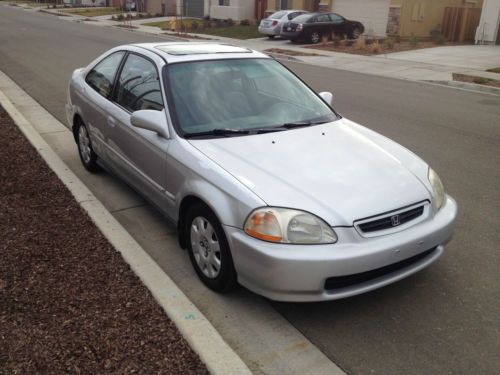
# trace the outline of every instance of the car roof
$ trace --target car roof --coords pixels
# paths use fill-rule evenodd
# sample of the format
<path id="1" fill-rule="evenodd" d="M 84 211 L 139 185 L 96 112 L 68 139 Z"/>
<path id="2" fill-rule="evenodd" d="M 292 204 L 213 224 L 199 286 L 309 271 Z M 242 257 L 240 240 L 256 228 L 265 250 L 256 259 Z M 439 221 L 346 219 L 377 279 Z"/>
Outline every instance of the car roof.
<path id="1" fill-rule="evenodd" d="M 269 56 L 247 48 L 222 43 L 194 42 L 166 42 L 164 43 L 148 43 L 134 44 L 133 46 L 146 49 L 162 57 L 168 63 L 188 61 L 219 59 L 250 58 L 270 58 Z"/>

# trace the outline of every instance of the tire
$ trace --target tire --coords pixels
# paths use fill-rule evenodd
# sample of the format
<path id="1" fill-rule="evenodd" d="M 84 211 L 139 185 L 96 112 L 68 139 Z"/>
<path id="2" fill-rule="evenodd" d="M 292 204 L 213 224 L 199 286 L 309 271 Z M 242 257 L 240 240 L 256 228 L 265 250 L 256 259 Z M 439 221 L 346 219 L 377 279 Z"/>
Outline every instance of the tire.
<path id="1" fill-rule="evenodd" d="M 360 38 L 358 37 L 361 36 L 362 32 L 361 29 L 357 28 L 355 28 L 352 32 L 351 36 L 353 40 L 354 39 Z"/>
<path id="2" fill-rule="evenodd" d="M 316 44 L 320 42 L 321 40 L 321 33 L 317 32 L 312 32 L 310 36 L 310 40 L 312 44 Z"/>
<path id="3" fill-rule="evenodd" d="M 271 40 L 275 38 L 275 35 L 267 35 L 270 40 L 271 38 Z"/>
<path id="4" fill-rule="evenodd" d="M 186 226 L 185 229 L 187 248 L 191 262 L 199 278 L 206 286 L 215 291 L 221 293 L 229 292 L 234 289 L 237 284 L 236 275 L 230 249 L 225 234 L 219 221 L 213 212 L 205 205 L 201 203 L 197 203 L 188 208 L 185 219 Z"/>
<path id="5" fill-rule="evenodd" d="M 88 131 L 86 127 L 81 120 L 77 120 L 78 122 L 76 126 L 76 138 L 80 159 L 85 169 L 89 171 L 94 173 L 99 171 L 100 169 L 97 163 L 97 156 L 93 150 L 91 142 Z"/>

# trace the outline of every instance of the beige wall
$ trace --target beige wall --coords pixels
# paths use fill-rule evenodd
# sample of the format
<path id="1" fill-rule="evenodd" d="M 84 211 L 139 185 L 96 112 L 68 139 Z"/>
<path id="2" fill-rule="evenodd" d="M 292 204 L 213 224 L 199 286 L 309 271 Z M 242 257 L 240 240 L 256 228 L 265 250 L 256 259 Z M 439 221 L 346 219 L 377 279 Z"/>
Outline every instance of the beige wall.
<path id="1" fill-rule="evenodd" d="M 302 9 L 312 11 L 314 6 L 314 0 L 288 0 L 288 4 L 289 4 L 288 8 L 291 9 L 295 9 L 299 10 Z M 268 0 L 268 11 L 275 11 L 280 9 L 279 7 L 280 1 L 281 0 Z M 329 3 L 329 0 L 324 0 L 321 2 Z"/>
<path id="2" fill-rule="evenodd" d="M 230 6 L 219 6 L 217 1 L 212 1 L 212 4 L 210 8 L 210 17 L 218 19 L 226 19 L 230 18 L 234 20 L 253 19 L 255 10 L 255 5 L 254 1 L 246 0 L 230 0 Z"/>
<path id="3" fill-rule="evenodd" d="M 401 14 L 399 31 L 399 35 L 403 37 L 409 37 L 412 33 L 418 37 L 429 37 L 429 32 L 438 25 L 442 25 L 444 10 L 447 7 L 481 7 L 484 0 L 391 0 L 391 6 L 401 7 Z"/>

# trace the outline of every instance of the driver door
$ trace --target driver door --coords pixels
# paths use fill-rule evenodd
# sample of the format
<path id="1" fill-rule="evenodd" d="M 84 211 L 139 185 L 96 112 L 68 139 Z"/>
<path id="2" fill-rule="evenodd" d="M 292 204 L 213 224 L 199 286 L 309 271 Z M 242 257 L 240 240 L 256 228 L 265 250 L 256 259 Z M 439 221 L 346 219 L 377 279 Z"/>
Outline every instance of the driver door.
<path id="1" fill-rule="evenodd" d="M 137 128 L 131 125 L 130 120 L 132 112 L 140 110 L 151 110 L 164 111 L 164 104 L 158 71 L 154 62 L 143 56 L 135 53 L 129 53 L 118 76 L 113 97 L 113 108 L 107 119 L 108 131 L 109 136 L 107 140 L 110 153 L 110 160 L 113 168 L 122 178 L 148 198 L 162 211 L 166 210 L 166 200 L 165 188 L 167 152 L 170 142 L 153 131 Z"/>

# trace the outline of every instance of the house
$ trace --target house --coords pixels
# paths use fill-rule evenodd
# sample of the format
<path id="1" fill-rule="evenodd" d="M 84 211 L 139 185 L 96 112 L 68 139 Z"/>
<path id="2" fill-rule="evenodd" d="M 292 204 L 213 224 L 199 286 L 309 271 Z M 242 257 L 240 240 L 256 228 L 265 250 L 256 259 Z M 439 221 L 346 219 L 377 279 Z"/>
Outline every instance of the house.
<path id="1" fill-rule="evenodd" d="M 483 0 L 391 0 L 389 11 L 389 21 L 387 27 L 387 34 L 392 35 L 398 35 L 401 37 L 409 37 L 413 35 L 420 38 L 426 38 L 430 37 L 430 31 L 434 29 L 441 29 L 443 33 L 449 41 L 459 41 L 464 42 L 473 40 L 476 28 L 479 21 Z"/>
<path id="2" fill-rule="evenodd" d="M 476 31 L 475 40 L 476 44 L 496 44 L 500 45 L 500 0 L 484 0 L 480 19 L 479 24 Z"/>
<path id="3" fill-rule="evenodd" d="M 256 18 L 255 15 L 255 0 L 209 0 L 209 14 L 211 18 L 222 19 L 228 19 L 230 18 L 234 20 L 252 19 Z"/>
<path id="4" fill-rule="evenodd" d="M 348 19 L 360 21 L 365 27 L 367 34 L 378 36 L 385 36 L 388 19 L 390 0 L 267 0 L 267 14 L 284 9 L 302 9 L 313 12 L 315 11 L 334 12 L 339 14 Z"/>
<path id="5" fill-rule="evenodd" d="M 331 0 L 329 4 L 331 11 L 339 14 L 346 18 L 361 22 L 365 27 L 365 34 L 371 36 L 385 36 L 386 33 L 389 15 L 390 0 Z"/>

